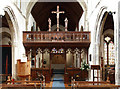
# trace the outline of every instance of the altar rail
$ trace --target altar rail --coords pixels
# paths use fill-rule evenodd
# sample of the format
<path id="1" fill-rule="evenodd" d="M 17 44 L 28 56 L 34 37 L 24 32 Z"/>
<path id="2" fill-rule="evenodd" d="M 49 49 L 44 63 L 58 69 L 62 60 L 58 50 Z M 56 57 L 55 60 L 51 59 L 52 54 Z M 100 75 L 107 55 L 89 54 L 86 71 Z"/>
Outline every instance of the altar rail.
<path id="1" fill-rule="evenodd" d="M 23 34 L 23 40 L 24 44 L 26 42 L 47 42 L 45 41 L 50 42 L 54 41 L 58 42 L 56 41 L 67 42 L 71 41 L 80 42 L 90 42 L 90 32 L 81 32 L 69 31 L 65 32 L 64 30 L 64 32 L 60 31 L 58 32 L 54 32 L 40 31 L 34 31 L 36 32 L 30 31 L 24 31 Z"/>

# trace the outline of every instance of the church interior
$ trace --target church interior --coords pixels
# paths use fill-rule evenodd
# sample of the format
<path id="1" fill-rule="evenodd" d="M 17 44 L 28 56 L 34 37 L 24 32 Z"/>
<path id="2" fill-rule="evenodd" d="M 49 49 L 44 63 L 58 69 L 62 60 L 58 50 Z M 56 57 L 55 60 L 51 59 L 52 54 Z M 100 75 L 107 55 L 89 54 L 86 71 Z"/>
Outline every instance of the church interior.
<path id="1" fill-rule="evenodd" d="M 57 1 L 51 0 L 5 0 L 0 3 L 0 66 L 0 88 L 3 89 L 49 89 L 47 88 L 54 89 L 58 88 L 63 89 L 98 89 L 96 88 L 103 89 L 120 89 L 120 43 L 119 45 L 120 39 L 120 0 L 112 1 L 114 0 L 94 0 L 96 1 L 90 0 L 55 0 Z"/>

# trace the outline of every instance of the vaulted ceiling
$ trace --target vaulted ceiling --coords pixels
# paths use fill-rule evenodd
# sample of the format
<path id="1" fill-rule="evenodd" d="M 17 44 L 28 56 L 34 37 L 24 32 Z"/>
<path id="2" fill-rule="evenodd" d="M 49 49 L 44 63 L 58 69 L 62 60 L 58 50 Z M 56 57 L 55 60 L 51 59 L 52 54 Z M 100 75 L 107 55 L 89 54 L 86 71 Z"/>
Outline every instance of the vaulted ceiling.
<path id="1" fill-rule="evenodd" d="M 64 21 L 67 16 L 68 20 L 68 30 L 70 31 L 74 31 L 78 24 L 81 17 L 83 13 L 83 9 L 82 8 L 78 2 L 37 2 L 32 9 L 32 11 L 31 12 L 37 24 L 37 26 L 39 26 L 42 31 L 44 31 L 48 30 L 48 18 L 51 18 L 52 26 L 56 24 L 57 23 L 56 18 L 56 14 L 53 14 L 50 12 L 58 10 L 57 9 L 57 5 L 61 6 L 60 7 L 60 11 L 65 11 L 65 13 L 64 14 L 60 14 L 60 20 L 59 24 L 64 26 L 65 22 L 64 24 Z"/>

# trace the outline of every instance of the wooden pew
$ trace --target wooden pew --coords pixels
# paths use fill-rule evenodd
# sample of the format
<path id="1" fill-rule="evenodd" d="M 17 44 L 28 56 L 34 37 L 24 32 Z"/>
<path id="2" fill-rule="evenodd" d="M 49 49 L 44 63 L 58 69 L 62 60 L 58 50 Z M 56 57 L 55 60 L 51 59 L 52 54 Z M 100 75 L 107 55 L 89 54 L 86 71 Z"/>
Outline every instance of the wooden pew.
<path id="1" fill-rule="evenodd" d="M 118 88 L 116 89 L 120 88 L 120 86 L 119 85 L 111 84 L 109 83 L 111 82 L 101 81 L 72 81 L 71 84 L 72 87 L 74 87 L 82 89 L 84 88 L 85 89 L 97 89 L 95 88 L 100 89 L 105 89 Z"/>
<path id="2" fill-rule="evenodd" d="M 39 78 L 38 73 L 40 75 L 44 75 L 45 77 L 45 82 L 50 82 L 51 78 L 51 76 L 49 68 L 31 68 L 31 79 L 33 80 L 37 80 Z"/>
<path id="3" fill-rule="evenodd" d="M 68 68 L 67 67 L 66 72 L 64 76 L 65 79 L 64 79 L 66 83 L 70 82 L 71 78 L 72 77 L 73 77 L 78 81 L 86 81 L 84 80 L 88 78 L 88 71 L 86 70 L 82 70 L 79 68 Z"/>

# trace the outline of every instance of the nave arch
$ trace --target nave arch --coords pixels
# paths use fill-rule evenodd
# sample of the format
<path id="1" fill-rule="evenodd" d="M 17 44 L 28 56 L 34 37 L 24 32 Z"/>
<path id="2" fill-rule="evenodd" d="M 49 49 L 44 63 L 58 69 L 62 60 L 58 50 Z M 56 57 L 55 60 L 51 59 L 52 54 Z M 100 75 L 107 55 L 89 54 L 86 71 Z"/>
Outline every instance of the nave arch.
<path id="1" fill-rule="evenodd" d="M 108 56 L 109 58 L 109 54 L 108 52 L 110 51 L 107 51 L 107 54 L 105 52 L 105 47 L 104 49 L 105 45 L 105 39 L 106 37 L 110 37 L 111 40 L 109 40 L 113 42 L 114 45 L 114 31 L 115 33 L 114 26 L 114 22 L 113 13 L 109 11 L 110 12 L 108 12 L 106 7 L 102 7 L 101 10 L 101 11 L 98 15 L 98 17 L 96 21 L 95 30 L 94 32 L 97 33 L 93 36 L 95 36 L 94 42 L 95 42 L 94 46 L 95 50 L 94 59 L 94 64 L 103 65 L 103 71 L 101 71 L 101 75 L 103 80 L 106 80 L 106 71 L 105 71 L 107 67 L 107 65 L 109 65 L 108 63 L 106 66 L 105 61 L 105 55 L 107 55 L 108 55 L 107 57 L 108 59 L 106 60 L 109 60 Z M 114 55 L 115 57 L 115 54 Z M 111 68 L 111 65 L 110 66 Z"/>
<path id="2" fill-rule="evenodd" d="M 13 10 L 10 6 L 8 6 L 4 8 L 5 16 L 5 17 L 7 20 L 9 26 L 10 34 L 11 32 L 10 36 L 11 34 L 11 39 L 10 46 L 11 44 L 11 49 L 12 53 L 11 51 L 12 55 L 11 54 L 12 57 L 12 76 L 15 80 L 16 78 L 16 60 L 17 60 L 19 55 L 18 50 L 18 45 L 17 45 L 19 40 L 19 36 L 20 37 L 18 33 L 19 33 L 19 29 L 17 20 Z"/>

